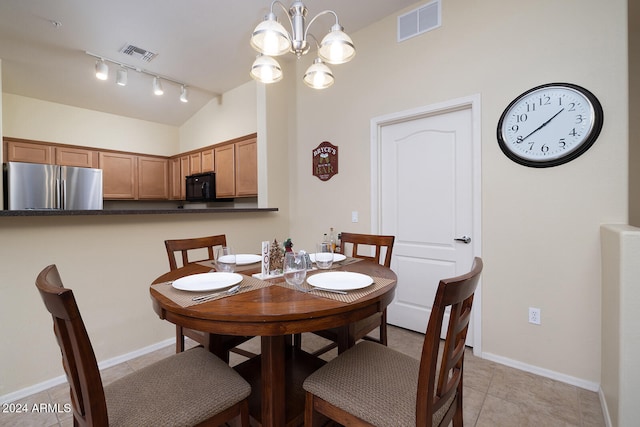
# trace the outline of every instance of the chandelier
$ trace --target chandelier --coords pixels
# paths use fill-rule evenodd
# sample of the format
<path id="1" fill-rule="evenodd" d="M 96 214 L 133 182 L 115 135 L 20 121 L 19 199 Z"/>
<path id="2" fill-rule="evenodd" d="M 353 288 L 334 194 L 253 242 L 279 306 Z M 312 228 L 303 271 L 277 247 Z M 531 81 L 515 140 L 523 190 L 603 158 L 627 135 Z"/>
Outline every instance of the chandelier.
<path id="1" fill-rule="evenodd" d="M 325 64 L 341 64 L 350 61 L 355 55 L 355 48 L 351 39 L 343 30 L 338 21 L 338 16 L 334 11 L 326 10 L 319 13 L 306 24 L 307 7 L 300 1 L 294 1 L 288 11 L 279 0 L 275 0 L 271 3 L 270 11 L 252 33 L 250 43 L 259 53 L 251 68 L 251 76 L 255 79 L 266 84 L 280 81 L 283 77 L 282 68 L 273 57 L 283 55 L 289 52 L 294 54 L 299 58 L 310 50 L 308 38 L 313 38 L 316 44 L 318 56 L 306 71 L 303 78 L 305 84 L 316 89 L 324 89 L 334 84 L 334 77 L 330 68 Z M 317 18 L 326 14 L 332 14 L 335 18 L 335 23 L 319 44 L 316 38 L 308 32 L 311 26 Z M 290 33 L 278 21 L 273 9 L 277 3 L 286 13 L 291 27 Z"/>

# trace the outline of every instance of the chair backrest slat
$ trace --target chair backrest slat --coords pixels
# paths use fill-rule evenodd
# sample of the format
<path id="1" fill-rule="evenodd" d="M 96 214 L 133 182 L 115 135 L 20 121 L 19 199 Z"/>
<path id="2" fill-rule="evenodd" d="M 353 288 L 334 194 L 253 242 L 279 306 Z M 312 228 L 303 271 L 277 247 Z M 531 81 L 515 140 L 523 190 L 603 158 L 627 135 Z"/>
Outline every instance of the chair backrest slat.
<path id="1" fill-rule="evenodd" d="M 71 390 L 71 397 L 75 421 L 75 425 L 86 426 L 108 426 L 108 418 L 105 397 L 101 378 L 94 352 L 72 291 L 63 287 L 56 265 L 49 265 L 37 276 L 36 285 L 47 309 L 52 315 L 55 334 L 62 353 L 63 365 Z"/>
<path id="2" fill-rule="evenodd" d="M 432 414 L 448 402 L 454 393 L 462 394 L 462 373 L 466 340 L 474 294 L 483 268 L 483 264 L 481 258 L 475 258 L 470 272 L 460 276 L 440 281 L 436 294 L 425 336 L 420 365 L 416 411 L 417 425 L 431 425 L 431 420 L 428 414 Z M 439 357 L 439 348 L 441 344 L 440 335 L 445 313 L 447 307 L 450 307 L 449 320 L 443 351 Z M 441 425 L 448 425 L 452 418 L 461 399 L 455 399 L 445 415 Z M 435 363 L 440 356 L 440 363 Z"/>
<path id="3" fill-rule="evenodd" d="M 178 268 L 175 255 L 176 252 L 180 252 L 183 266 L 192 263 L 205 260 L 210 260 L 214 259 L 214 248 L 220 246 L 226 246 L 226 235 L 218 235 L 205 237 L 184 239 L 166 240 L 165 243 L 170 266 L 170 270 L 174 270 Z M 192 260 L 189 259 L 189 251 L 197 250 L 198 249 L 207 249 L 208 258 L 204 259 Z"/>
<path id="4" fill-rule="evenodd" d="M 395 236 L 383 235 L 361 234 L 355 233 L 341 232 L 341 253 L 345 255 L 349 255 L 355 258 L 360 258 L 373 261 L 390 268 L 391 265 L 392 253 Z M 358 249 L 363 246 L 371 248 L 375 247 L 375 256 L 365 255 Z M 348 243 L 351 247 L 351 252 L 345 249 Z M 384 259 L 381 259 L 383 249 L 385 250 Z"/>

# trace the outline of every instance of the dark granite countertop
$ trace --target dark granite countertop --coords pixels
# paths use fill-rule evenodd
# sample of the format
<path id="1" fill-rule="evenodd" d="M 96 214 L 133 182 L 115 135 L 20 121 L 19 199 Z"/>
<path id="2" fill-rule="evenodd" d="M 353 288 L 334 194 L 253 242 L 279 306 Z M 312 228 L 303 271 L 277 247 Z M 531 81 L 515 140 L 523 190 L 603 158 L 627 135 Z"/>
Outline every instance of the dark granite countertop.
<path id="1" fill-rule="evenodd" d="M 0 217 L 23 217 L 46 216 L 78 216 L 131 215 L 146 215 L 169 214 L 205 214 L 228 213 L 259 212 L 277 212 L 279 208 L 240 208 L 227 207 L 223 208 L 209 208 L 187 209 L 174 208 L 164 209 L 116 209 L 94 210 L 67 210 L 45 209 L 15 210 L 0 210 Z"/>

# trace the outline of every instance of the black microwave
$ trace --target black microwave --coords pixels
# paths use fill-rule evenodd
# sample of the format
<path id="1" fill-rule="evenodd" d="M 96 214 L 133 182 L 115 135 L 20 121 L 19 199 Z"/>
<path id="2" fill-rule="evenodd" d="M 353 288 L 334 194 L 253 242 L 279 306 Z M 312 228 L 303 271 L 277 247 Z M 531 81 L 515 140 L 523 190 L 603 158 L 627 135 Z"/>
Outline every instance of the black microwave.
<path id="1" fill-rule="evenodd" d="M 207 172 L 205 173 L 195 174 L 186 177 L 186 200 L 196 202 L 209 202 L 213 201 L 230 200 L 228 199 L 218 199 L 216 196 L 216 189 L 215 172 Z"/>

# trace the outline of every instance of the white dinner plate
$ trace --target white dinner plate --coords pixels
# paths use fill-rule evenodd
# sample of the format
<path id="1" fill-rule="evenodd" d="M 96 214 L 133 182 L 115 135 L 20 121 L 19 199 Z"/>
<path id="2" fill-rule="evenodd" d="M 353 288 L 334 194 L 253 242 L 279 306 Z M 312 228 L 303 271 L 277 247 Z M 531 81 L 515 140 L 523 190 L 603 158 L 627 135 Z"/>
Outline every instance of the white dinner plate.
<path id="1" fill-rule="evenodd" d="M 172 284 L 173 287 L 180 290 L 191 291 L 212 291 L 226 288 L 241 282 L 243 277 L 240 274 L 224 272 L 213 272 L 209 273 L 205 273 L 192 275 L 175 280 Z"/>
<path id="2" fill-rule="evenodd" d="M 334 253 L 333 256 L 333 262 L 338 262 L 342 261 L 346 259 L 346 256 L 342 254 L 336 253 Z M 309 255 L 312 262 L 315 262 L 315 253 L 314 253 L 309 254 Z"/>
<path id="3" fill-rule="evenodd" d="M 342 291 L 361 289 L 369 286 L 373 283 L 373 279 L 369 276 L 364 274 L 352 272 L 337 271 L 335 272 L 328 272 L 315 274 L 308 277 L 307 282 L 311 285 L 318 288 L 334 290 L 344 290 Z"/>
<path id="4" fill-rule="evenodd" d="M 261 257 L 260 255 L 252 254 L 237 254 L 236 257 L 236 264 L 239 265 L 246 265 L 256 263 L 261 261 Z"/>

